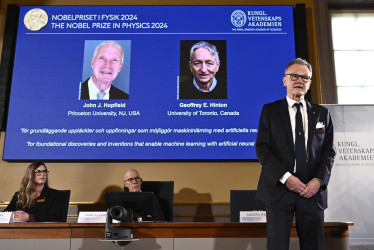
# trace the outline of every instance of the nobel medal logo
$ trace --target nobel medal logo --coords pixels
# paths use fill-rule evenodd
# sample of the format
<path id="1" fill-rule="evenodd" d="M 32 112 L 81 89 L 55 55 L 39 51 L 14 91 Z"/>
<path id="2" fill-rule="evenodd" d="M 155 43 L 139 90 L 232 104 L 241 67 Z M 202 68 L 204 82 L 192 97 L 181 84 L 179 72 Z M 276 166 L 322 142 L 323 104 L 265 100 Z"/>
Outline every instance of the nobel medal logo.
<path id="1" fill-rule="evenodd" d="M 24 18 L 24 23 L 27 29 L 31 30 L 32 31 L 38 31 L 42 29 L 47 25 L 48 21 L 48 17 L 47 13 L 43 10 L 38 8 L 34 8 L 27 12 Z"/>
<path id="2" fill-rule="evenodd" d="M 244 12 L 240 10 L 235 10 L 231 15 L 231 20 L 232 24 L 236 27 L 241 27 L 245 25 L 246 21 L 246 16 Z"/>

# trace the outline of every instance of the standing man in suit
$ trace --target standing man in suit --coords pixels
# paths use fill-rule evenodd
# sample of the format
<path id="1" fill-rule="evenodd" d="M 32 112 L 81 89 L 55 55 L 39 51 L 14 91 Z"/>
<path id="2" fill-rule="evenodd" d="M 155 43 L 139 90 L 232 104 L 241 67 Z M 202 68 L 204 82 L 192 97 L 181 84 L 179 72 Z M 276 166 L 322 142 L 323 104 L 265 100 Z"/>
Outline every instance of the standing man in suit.
<path id="1" fill-rule="evenodd" d="M 112 85 L 113 82 L 122 68 L 124 63 L 124 51 L 122 47 L 117 43 L 113 41 L 105 41 L 96 47 L 93 57 L 91 60 L 91 66 L 93 70 L 93 75 L 82 83 L 81 90 L 81 99 L 99 100 L 120 99 L 128 99 L 130 95 Z"/>
<path id="2" fill-rule="evenodd" d="M 289 63 L 286 67 L 283 82 L 287 90 L 287 98 L 264 105 L 260 118 L 256 146 L 256 153 L 262 168 L 257 191 L 257 199 L 264 201 L 266 206 L 267 228 L 267 249 L 289 250 L 290 233 L 294 216 L 296 219 L 296 227 L 300 242 L 300 250 L 319 250 L 324 249 L 324 211 L 327 207 L 327 186 L 329 182 L 335 154 L 333 147 L 333 126 L 329 112 L 325 107 L 308 102 L 304 98 L 311 84 L 312 68 L 308 61 L 298 58 Z"/>

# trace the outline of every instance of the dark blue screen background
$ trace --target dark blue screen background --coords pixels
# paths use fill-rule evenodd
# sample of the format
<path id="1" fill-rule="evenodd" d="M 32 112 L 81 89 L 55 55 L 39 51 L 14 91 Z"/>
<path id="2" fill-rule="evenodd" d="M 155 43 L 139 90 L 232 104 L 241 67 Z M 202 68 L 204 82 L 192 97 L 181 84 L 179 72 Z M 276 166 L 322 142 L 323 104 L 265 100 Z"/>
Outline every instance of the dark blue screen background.
<path id="1" fill-rule="evenodd" d="M 285 65 L 295 57 L 295 47 L 293 25 L 292 6 L 116 6 L 112 7 L 92 6 L 76 7 L 27 6 L 21 7 L 8 120 L 3 159 L 8 160 L 161 160 L 237 160 L 256 159 L 254 145 L 260 112 L 263 104 L 285 97 L 286 93 L 282 81 Z M 85 41 L 100 40 L 131 41 L 131 52 L 129 76 L 129 100 L 79 100 L 79 86 L 82 79 Z M 183 40 L 226 40 L 226 68 L 219 68 L 227 73 L 227 99 L 209 100 L 179 100 L 177 93 L 180 68 L 180 45 Z M 125 133 L 109 134 L 106 129 L 129 129 L 224 129 L 224 133 L 180 133 L 158 134 L 148 132 L 129 134 Z M 42 8 L 48 15 L 48 25 L 40 31 L 29 31 L 23 23 L 25 13 L 34 8 Z M 56 20 L 57 15 L 73 17 L 77 15 L 117 15 L 134 15 L 138 20 Z M 247 16 L 246 24 L 240 28 L 233 26 L 230 15 L 236 10 L 242 10 Z M 48 134 L 42 129 L 80 129 L 96 129 L 94 133 L 62 133 Z M 69 116 L 68 111 L 83 112 L 116 112 L 118 116 Z M 281 17 L 276 27 L 266 22 L 253 22 L 250 27 L 248 17 Z M 144 24 L 162 24 L 165 28 L 123 28 L 123 23 Z M 85 104 L 122 104 L 126 107 L 114 108 L 96 107 L 84 108 Z M 66 28 L 66 23 L 85 23 L 89 28 Z M 183 116 L 169 115 L 169 112 L 186 112 L 195 112 L 199 115 Z M 94 142 L 95 146 L 68 146 L 69 142 L 78 143 Z M 111 28 L 92 28 L 94 23 L 110 23 Z M 185 146 L 165 146 L 163 142 L 182 142 Z M 227 132 L 230 128 L 247 129 L 247 133 Z M 208 112 L 215 111 L 219 115 L 200 115 L 199 111 Z M 210 108 L 210 103 L 217 103 L 228 107 Z M 181 106 L 203 104 L 209 106 L 200 108 Z M 162 146 L 145 146 L 145 143 L 162 143 Z M 220 115 L 222 112 L 235 112 L 240 115 Z M 119 111 L 126 112 L 128 116 L 120 116 Z M 113 28 L 114 23 L 120 24 L 121 28 Z M 123 143 L 120 145 L 109 146 L 109 143 Z M 186 146 L 187 141 L 196 146 Z M 56 143 L 67 143 L 57 147 Z"/>

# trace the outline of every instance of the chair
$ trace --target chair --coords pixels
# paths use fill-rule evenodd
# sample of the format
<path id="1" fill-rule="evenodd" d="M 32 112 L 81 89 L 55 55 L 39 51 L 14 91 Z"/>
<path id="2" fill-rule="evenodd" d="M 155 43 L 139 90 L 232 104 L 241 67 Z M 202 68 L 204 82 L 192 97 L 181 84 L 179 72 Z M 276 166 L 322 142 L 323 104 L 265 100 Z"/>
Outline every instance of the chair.
<path id="1" fill-rule="evenodd" d="M 256 194 L 256 190 L 230 190 L 230 221 L 233 222 L 239 222 L 240 220 L 240 211 L 251 211 L 255 210 L 260 211 L 264 211 L 265 209 L 265 203 L 255 198 Z"/>
<path id="2" fill-rule="evenodd" d="M 143 181 L 140 189 L 144 192 L 153 192 L 155 199 L 154 206 L 155 214 L 155 219 L 158 221 L 168 221 L 172 222 L 173 220 L 174 193 L 174 181 Z M 123 191 L 128 192 L 128 190 L 125 186 Z"/>
<path id="3" fill-rule="evenodd" d="M 60 196 L 60 201 L 61 203 L 59 213 L 58 215 L 59 219 L 58 221 L 62 222 L 66 222 L 67 221 L 67 217 L 69 205 L 71 190 L 59 190 Z"/>

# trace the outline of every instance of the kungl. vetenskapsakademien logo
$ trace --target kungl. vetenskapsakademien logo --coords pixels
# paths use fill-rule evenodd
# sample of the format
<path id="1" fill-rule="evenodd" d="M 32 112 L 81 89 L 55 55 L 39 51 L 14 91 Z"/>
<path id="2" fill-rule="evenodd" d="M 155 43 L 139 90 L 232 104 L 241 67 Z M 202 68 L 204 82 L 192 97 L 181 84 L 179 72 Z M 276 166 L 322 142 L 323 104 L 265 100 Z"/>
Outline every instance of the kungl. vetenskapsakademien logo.
<path id="1" fill-rule="evenodd" d="M 243 27 L 245 25 L 246 21 L 246 15 L 243 11 L 239 10 L 235 10 L 231 15 L 231 20 L 232 24 L 236 27 Z"/>

